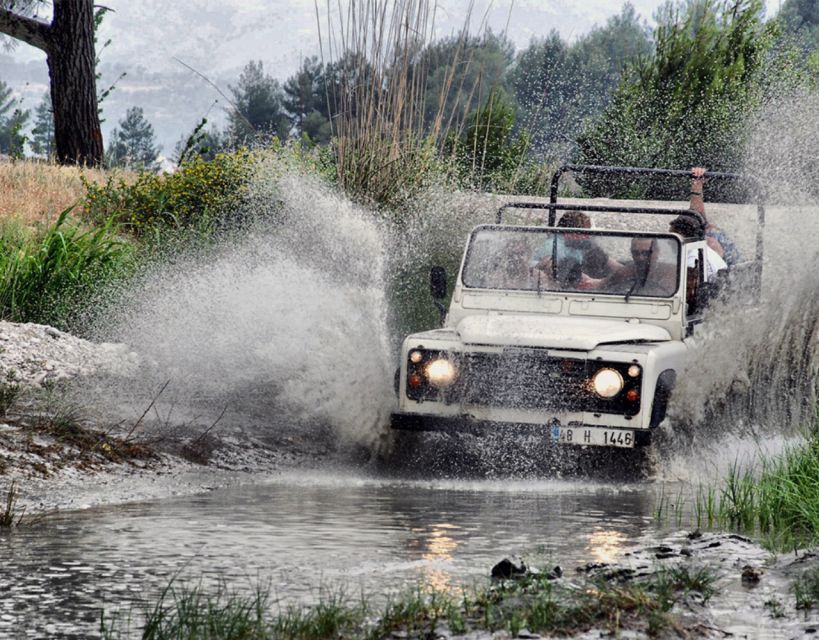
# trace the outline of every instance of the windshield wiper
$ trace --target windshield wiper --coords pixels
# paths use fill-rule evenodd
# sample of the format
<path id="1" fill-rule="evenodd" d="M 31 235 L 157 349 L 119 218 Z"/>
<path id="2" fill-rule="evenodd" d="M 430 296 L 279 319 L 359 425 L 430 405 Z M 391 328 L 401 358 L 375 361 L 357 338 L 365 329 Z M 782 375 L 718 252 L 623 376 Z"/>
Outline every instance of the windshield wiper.
<path id="1" fill-rule="evenodd" d="M 640 283 L 639 279 L 635 277 L 633 284 L 625 295 L 625 302 L 628 303 L 630 297 L 634 291 Z"/>

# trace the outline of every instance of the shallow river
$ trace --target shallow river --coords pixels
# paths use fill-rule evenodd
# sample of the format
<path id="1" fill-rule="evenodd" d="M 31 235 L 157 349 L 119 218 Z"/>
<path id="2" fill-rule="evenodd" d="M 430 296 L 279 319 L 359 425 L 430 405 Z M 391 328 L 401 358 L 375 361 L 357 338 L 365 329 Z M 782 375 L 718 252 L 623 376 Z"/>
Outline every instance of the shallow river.
<path id="1" fill-rule="evenodd" d="M 567 480 L 503 481 L 388 481 L 359 475 L 306 473 L 278 477 L 262 484 L 222 489 L 191 497 L 55 514 L 39 525 L 0 533 L 0 637 L 86 637 L 99 629 L 100 612 L 124 611 L 142 598 L 150 599 L 175 575 L 187 583 L 210 582 L 224 578 L 231 587 L 244 588 L 269 582 L 273 596 L 285 603 L 314 603 L 322 589 L 343 587 L 348 594 L 398 592 L 419 579 L 440 589 L 485 579 L 494 563 L 508 555 L 522 555 L 533 564 L 571 568 L 588 562 L 617 560 L 628 548 L 647 541 L 657 533 L 654 512 L 660 490 L 658 484 L 593 483 Z"/>

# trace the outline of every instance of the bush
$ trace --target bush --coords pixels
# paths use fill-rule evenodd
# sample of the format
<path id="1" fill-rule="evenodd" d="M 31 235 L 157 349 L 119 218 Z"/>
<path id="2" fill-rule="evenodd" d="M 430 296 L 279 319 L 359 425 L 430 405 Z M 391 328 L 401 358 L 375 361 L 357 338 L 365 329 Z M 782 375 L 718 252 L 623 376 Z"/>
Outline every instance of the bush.
<path id="1" fill-rule="evenodd" d="M 86 195 L 83 207 L 86 218 L 96 224 L 111 218 L 138 237 L 164 228 L 183 228 L 227 224 L 242 210 L 241 205 L 246 194 L 250 166 L 253 161 L 253 154 L 244 148 L 230 153 L 219 153 L 211 160 L 196 157 L 182 164 L 178 171 L 168 174 L 157 174 L 147 171 L 140 172 L 134 182 L 111 178 L 102 186 L 85 180 Z"/>
<path id="2" fill-rule="evenodd" d="M 777 48 L 777 26 L 775 22 L 764 23 L 762 0 L 698 0 L 666 4 L 658 17 L 654 55 L 637 61 L 624 77 L 605 112 L 590 125 L 579 138 L 579 163 L 681 168 L 699 165 L 728 170 L 740 168 L 745 153 L 749 119 L 763 103 L 778 91 L 800 85 L 809 75 L 786 47 Z M 665 182 L 655 180 L 614 179 L 605 177 L 583 178 L 582 182 L 592 195 L 615 195 L 637 197 L 688 197 L 688 182 L 682 180 L 670 192 Z"/>
<path id="3" fill-rule="evenodd" d="M 530 142 L 529 134 L 525 130 L 514 133 L 516 111 L 508 98 L 501 90 L 493 90 L 485 102 L 469 116 L 464 129 L 458 137 L 450 135 L 447 146 L 459 166 L 462 181 L 482 190 L 517 191 L 516 182 L 526 172 Z"/>

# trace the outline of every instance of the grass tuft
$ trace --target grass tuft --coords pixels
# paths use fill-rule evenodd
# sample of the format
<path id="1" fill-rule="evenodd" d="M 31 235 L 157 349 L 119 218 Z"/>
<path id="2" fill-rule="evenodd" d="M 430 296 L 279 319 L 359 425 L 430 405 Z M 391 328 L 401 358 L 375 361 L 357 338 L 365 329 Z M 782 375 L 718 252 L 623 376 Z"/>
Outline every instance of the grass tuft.
<path id="1" fill-rule="evenodd" d="M 8 222 L 0 224 L 0 317 L 9 321 L 49 324 L 64 329 L 70 329 L 92 297 L 89 293 L 95 291 L 113 278 L 128 273 L 131 265 L 132 247 L 116 237 L 116 228 L 111 220 L 89 231 L 69 220 L 70 208 L 66 208 L 59 216 L 56 222 L 46 229 L 33 232 Z"/>
<path id="2" fill-rule="evenodd" d="M 741 470 L 737 465 L 733 466 L 723 481 L 721 488 L 700 487 L 695 500 L 694 510 L 698 527 L 721 527 L 759 535 L 769 548 L 783 550 L 809 546 L 819 542 L 819 434 L 810 433 L 804 444 L 786 449 L 782 454 L 774 457 L 762 457 L 754 467 Z"/>
<path id="3" fill-rule="evenodd" d="M 797 609 L 807 610 L 812 609 L 819 603 L 819 566 L 802 573 L 792 584 L 792 589 L 795 599 L 795 605 Z"/>
<path id="4" fill-rule="evenodd" d="M 16 481 L 12 480 L 6 494 L 5 508 L 0 514 L 0 528 L 10 528 L 18 526 L 22 523 L 25 509 L 17 513 L 16 506 L 18 493 Z"/>

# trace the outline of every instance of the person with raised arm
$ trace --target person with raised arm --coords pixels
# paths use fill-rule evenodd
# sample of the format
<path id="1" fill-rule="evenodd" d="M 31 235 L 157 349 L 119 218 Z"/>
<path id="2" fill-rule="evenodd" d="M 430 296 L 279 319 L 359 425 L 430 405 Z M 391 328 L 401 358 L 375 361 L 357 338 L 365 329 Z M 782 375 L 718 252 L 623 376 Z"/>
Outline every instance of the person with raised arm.
<path id="1" fill-rule="evenodd" d="M 739 256 L 735 244 L 721 228 L 714 224 L 709 222 L 705 214 L 704 191 L 706 168 L 702 167 L 692 167 L 691 172 L 691 184 L 689 208 L 703 216 L 706 222 L 705 231 L 705 239 L 707 244 L 719 257 L 723 259 L 729 271 L 737 263 Z"/>

